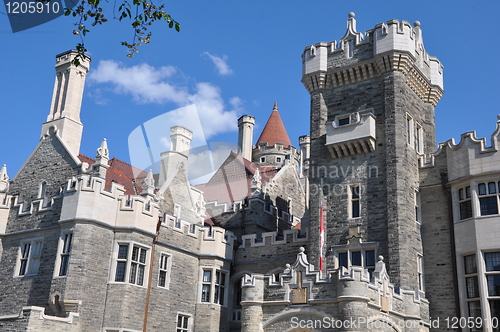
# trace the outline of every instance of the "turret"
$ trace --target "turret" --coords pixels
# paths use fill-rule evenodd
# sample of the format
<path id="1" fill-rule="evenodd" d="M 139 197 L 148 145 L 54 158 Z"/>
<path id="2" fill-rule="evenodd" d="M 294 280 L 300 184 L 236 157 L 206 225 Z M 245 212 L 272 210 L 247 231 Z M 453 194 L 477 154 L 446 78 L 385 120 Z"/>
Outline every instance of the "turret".
<path id="1" fill-rule="evenodd" d="M 182 126 L 175 126 L 170 128 L 171 150 L 161 153 L 161 165 L 159 179 L 159 186 L 163 185 L 164 182 L 176 173 L 181 165 L 187 175 L 188 160 L 190 145 L 193 135 L 192 131 Z"/>
<path id="2" fill-rule="evenodd" d="M 255 117 L 248 115 L 242 115 L 238 120 L 238 127 L 239 131 L 238 136 L 238 153 L 244 158 L 250 161 L 252 160 L 252 152 L 253 144 L 252 146 L 253 136 L 253 130 L 255 123 Z"/>
<path id="3" fill-rule="evenodd" d="M 56 56 L 56 76 L 50 112 L 45 123 L 42 126 L 41 138 L 47 134 L 50 127 L 55 127 L 59 136 L 64 142 L 69 150 L 74 156 L 78 155 L 82 136 L 83 126 L 80 120 L 80 111 L 85 81 L 90 65 L 90 57 L 80 60 L 80 64 L 77 68 L 72 62 L 78 53 L 72 50 Z"/>

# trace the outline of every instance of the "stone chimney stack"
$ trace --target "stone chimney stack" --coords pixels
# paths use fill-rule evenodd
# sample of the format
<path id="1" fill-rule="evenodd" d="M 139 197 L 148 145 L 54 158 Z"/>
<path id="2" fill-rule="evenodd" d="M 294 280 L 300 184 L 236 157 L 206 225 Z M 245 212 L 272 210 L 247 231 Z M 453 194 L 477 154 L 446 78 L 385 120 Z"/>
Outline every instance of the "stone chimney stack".
<path id="1" fill-rule="evenodd" d="M 90 58 L 88 57 L 84 60 L 80 60 L 81 64 L 77 67 L 72 64 L 72 60 L 77 56 L 77 51 L 71 50 L 56 56 L 56 76 L 50 112 L 45 123 L 42 126 L 41 138 L 47 134 L 50 127 L 55 126 L 58 134 L 64 142 L 72 154 L 78 155 L 82 136 L 83 126 L 80 120 L 80 111 L 85 81 L 90 65 Z"/>
<path id="2" fill-rule="evenodd" d="M 190 144 L 193 136 L 192 132 L 186 128 L 181 126 L 175 126 L 170 128 L 171 146 L 171 151 L 178 152 L 185 154 L 186 156 L 189 155 Z"/>
<path id="3" fill-rule="evenodd" d="M 253 144 L 252 146 L 253 136 L 253 130 L 255 123 L 255 117 L 248 115 L 242 115 L 238 120 L 238 127 L 239 131 L 238 138 L 238 153 L 244 158 L 252 162 L 252 152 Z"/>
<path id="4" fill-rule="evenodd" d="M 175 126 L 170 128 L 171 150 L 161 153 L 161 164 L 158 185 L 161 186 L 181 169 L 188 174 L 188 160 L 190 145 L 193 135 L 192 131 L 182 126 Z"/>

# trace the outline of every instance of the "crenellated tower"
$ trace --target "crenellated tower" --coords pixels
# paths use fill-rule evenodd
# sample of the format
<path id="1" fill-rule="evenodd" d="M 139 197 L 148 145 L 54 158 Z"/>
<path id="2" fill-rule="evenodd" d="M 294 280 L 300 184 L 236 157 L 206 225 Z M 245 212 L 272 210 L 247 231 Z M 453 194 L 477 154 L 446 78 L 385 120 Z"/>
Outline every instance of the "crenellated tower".
<path id="1" fill-rule="evenodd" d="M 429 56 L 424 48 L 420 23 L 416 21 L 413 27 L 406 21 L 391 20 L 377 25 L 364 33 L 357 32 L 354 13 L 349 13 L 346 34 L 338 41 L 307 46 L 302 56 L 303 70 L 302 82 L 311 95 L 311 124 L 309 176 L 310 186 L 310 210 L 311 262 L 318 266 L 320 203 L 323 207 L 326 237 L 324 252 L 328 251 L 326 269 L 361 265 L 372 271 L 377 255 L 385 256 L 390 280 L 399 288 L 423 291 L 422 262 L 423 249 L 416 201 L 419 189 L 419 158 L 435 149 L 435 131 L 434 108 L 443 93 L 442 65 L 437 58 Z"/>

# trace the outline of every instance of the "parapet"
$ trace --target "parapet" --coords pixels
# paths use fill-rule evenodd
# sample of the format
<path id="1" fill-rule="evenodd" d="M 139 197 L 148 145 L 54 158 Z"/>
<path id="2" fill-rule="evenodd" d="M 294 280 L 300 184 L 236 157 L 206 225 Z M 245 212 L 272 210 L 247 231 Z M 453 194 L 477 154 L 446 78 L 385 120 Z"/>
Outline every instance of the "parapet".
<path id="1" fill-rule="evenodd" d="M 303 77 L 302 81 L 310 93 L 319 89 L 329 89 L 351 84 L 373 78 L 390 71 L 400 71 L 405 75 L 409 86 L 426 102 L 436 105 L 443 93 L 443 66 L 437 58 L 428 55 L 424 47 L 420 22 L 415 22 L 413 27 L 406 21 L 390 20 L 384 23 L 379 23 L 372 29 L 362 33 L 356 31 L 356 21 L 353 13 L 349 13 L 346 34 L 338 41 L 333 41 L 328 43 L 322 42 L 306 47 L 302 55 L 303 71 Z"/>

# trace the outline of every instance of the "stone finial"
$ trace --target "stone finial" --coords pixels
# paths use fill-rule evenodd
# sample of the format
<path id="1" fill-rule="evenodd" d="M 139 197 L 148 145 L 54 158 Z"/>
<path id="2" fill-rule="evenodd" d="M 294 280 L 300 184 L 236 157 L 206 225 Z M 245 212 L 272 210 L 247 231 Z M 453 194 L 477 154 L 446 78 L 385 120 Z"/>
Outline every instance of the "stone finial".
<path id="1" fill-rule="evenodd" d="M 106 178 L 106 174 L 107 170 L 109 167 L 108 163 L 109 161 L 109 152 L 106 139 L 104 138 L 100 146 L 97 150 L 96 159 L 95 157 L 95 162 L 92 166 L 93 172 L 98 176 L 102 178 Z"/>
<path id="2" fill-rule="evenodd" d="M 498 114 L 497 117 L 498 120 L 500 120 L 500 114 Z"/>
<path id="3" fill-rule="evenodd" d="M 276 110 L 277 112 L 278 108 L 278 102 L 276 101 L 274 102 L 273 111 Z"/>
<path id="4" fill-rule="evenodd" d="M 415 21 L 414 23 L 414 27 L 420 27 L 421 23 L 419 21 Z"/>
<path id="5" fill-rule="evenodd" d="M 100 147 L 97 150 L 96 160 L 99 158 L 105 158 L 109 159 L 109 152 L 106 138 L 104 138 L 102 142 Z"/>
<path id="6" fill-rule="evenodd" d="M 142 185 L 142 190 L 141 194 L 144 195 L 154 195 L 155 185 L 155 181 L 154 181 L 152 169 L 150 169 L 145 179 L 143 180 Z"/>
<path id="7" fill-rule="evenodd" d="M 4 164 L 0 171 L 0 192 L 5 192 L 8 190 L 9 186 L 9 181 L 8 183 L 9 178 L 7 174 L 7 168 L 5 164 Z"/>
<path id="8" fill-rule="evenodd" d="M 349 18 L 354 18 L 355 17 L 355 13 L 354 12 L 350 12 L 348 15 Z"/>

